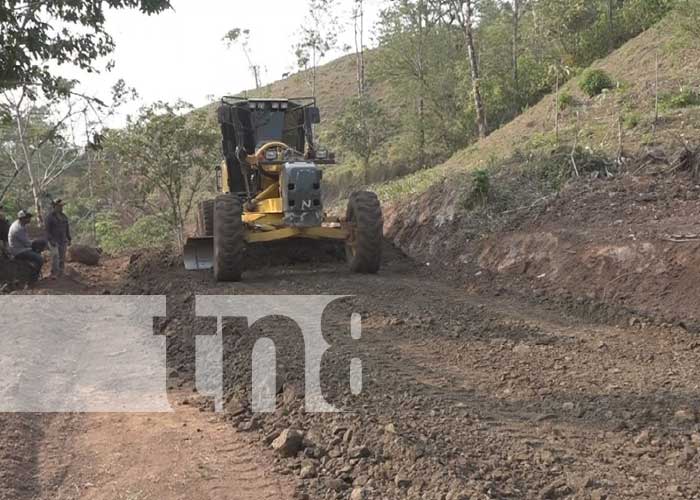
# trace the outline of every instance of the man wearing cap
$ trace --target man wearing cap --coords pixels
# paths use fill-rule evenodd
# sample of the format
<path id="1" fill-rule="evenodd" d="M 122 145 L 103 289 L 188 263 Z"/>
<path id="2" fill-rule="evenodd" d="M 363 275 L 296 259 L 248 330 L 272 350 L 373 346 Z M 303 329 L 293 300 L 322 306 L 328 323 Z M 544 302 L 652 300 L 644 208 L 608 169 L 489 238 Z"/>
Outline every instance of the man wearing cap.
<path id="1" fill-rule="evenodd" d="M 14 256 L 15 260 L 24 260 L 29 262 L 35 270 L 34 279 L 37 280 L 40 276 L 44 261 L 40 253 L 33 251 L 33 243 L 28 234 L 27 227 L 30 223 L 33 216 L 29 211 L 21 210 L 18 214 L 18 219 L 10 227 L 8 237 L 8 244 L 10 253 Z"/>
<path id="2" fill-rule="evenodd" d="M 0 247 L 6 248 L 8 244 L 8 240 L 10 225 L 5 216 L 4 210 L 4 206 L 0 203 Z"/>
<path id="3" fill-rule="evenodd" d="M 67 248 L 71 243 L 70 225 L 67 217 L 63 212 L 63 200 L 58 199 L 52 202 L 53 209 L 46 219 L 46 232 L 52 255 L 52 266 L 51 275 L 54 279 L 63 275 L 65 267 L 65 260 Z"/>

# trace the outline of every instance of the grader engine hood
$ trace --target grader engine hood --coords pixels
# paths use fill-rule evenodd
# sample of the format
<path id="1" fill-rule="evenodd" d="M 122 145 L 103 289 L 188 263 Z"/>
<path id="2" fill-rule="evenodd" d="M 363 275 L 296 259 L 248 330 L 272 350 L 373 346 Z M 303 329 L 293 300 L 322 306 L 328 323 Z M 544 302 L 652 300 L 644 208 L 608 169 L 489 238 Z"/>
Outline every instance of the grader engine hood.
<path id="1" fill-rule="evenodd" d="M 313 227 L 320 226 L 323 221 L 323 212 L 321 187 L 322 171 L 314 163 L 306 162 L 291 162 L 285 164 L 280 175 L 280 188 L 284 209 L 284 221 L 286 225 L 293 227 Z"/>

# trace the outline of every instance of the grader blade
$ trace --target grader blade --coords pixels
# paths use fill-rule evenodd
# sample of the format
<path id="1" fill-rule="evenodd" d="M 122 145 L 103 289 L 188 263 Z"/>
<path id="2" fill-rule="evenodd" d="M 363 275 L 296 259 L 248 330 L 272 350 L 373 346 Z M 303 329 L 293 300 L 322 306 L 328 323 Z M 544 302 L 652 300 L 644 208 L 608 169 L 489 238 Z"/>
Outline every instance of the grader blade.
<path id="1" fill-rule="evenodd" d="M 184 262 L 186 270 L 208 270 L 214 268 L 214 258 L 213 237 L 196 237 L 188 239 L 183 250 Z"/>

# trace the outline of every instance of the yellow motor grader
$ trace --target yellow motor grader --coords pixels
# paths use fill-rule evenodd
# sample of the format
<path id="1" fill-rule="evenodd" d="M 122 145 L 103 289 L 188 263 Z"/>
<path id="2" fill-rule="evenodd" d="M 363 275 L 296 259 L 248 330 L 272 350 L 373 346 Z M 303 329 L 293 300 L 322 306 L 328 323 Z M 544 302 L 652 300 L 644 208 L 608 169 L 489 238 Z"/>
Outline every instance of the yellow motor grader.
<path id="1" fill-rule="evenodd" d="M 312 250 L 326 241 L 334 241 L 344 246 L 350 269 L 358 273 L 376 273 L 380 269 L 383 235 L 383 215 L 377 195 L 366 191 L 356 192 L 350 197 L 345 218 L 329 218 L 324 211 L 322 193 L 323 166 L 335 163 L 333 156 L 314 147 L 313 125 L 320 123 L 320 113 L 314 98 L 282 99 L 255 99 L 224 97 L 218 110 L 218 119 L 222 130 L 224 159 L 217 171 L 217 190 L 220 194 L 215 199 L 202 202 L 199 207 L 197 235 L 187 241 L 184 251 L 185 267 L 190 270 L 213 269 L 216 281 L 240 281 L 248 260 L 246 256 L 249 247 L 270 244 L 283 240 L 306 240 Z"/>

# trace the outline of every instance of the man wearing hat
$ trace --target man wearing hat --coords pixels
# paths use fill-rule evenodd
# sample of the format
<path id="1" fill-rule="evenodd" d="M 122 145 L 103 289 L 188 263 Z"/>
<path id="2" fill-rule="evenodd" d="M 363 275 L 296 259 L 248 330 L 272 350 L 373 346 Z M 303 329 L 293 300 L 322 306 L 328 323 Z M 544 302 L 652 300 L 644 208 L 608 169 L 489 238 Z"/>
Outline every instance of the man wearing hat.
<path id="1" fill-rule="evenodd" d="M 52 266 L 51 275 L 54 279 L 63 275 L 65 267 L 65 260 L 67 248 L 71 243 L 70 225 L 67 217 L 63 212 L 63 200 L 57 199 L 52 202 L 53 211 L 47 216 L 45 225 L 47 238 L 51 248 L 52 258 Z"/>
<path id="2" fill-rule="evenodd" d="M 34 251 L 33 243 L 28 234 L 27 227 L 30 223 L 33 216 L 29 211 L 21 210 L 18 214 L 18 218 L 10 227 L 8 237 L 8 244 L 10 253 L 14 256 L 15 260 L 26 260 L 35 268 L 34 279 L 37 280 L 40 276 L 44 261 L 40 253 Z"/>
<path id="3" fill-rule="evenodd" d="M 8 240 L 10 225 L 5 216 L 4 206 L 0 203 L 0 245 L 2 248 L 6 248 L 8 244 Z"/>

